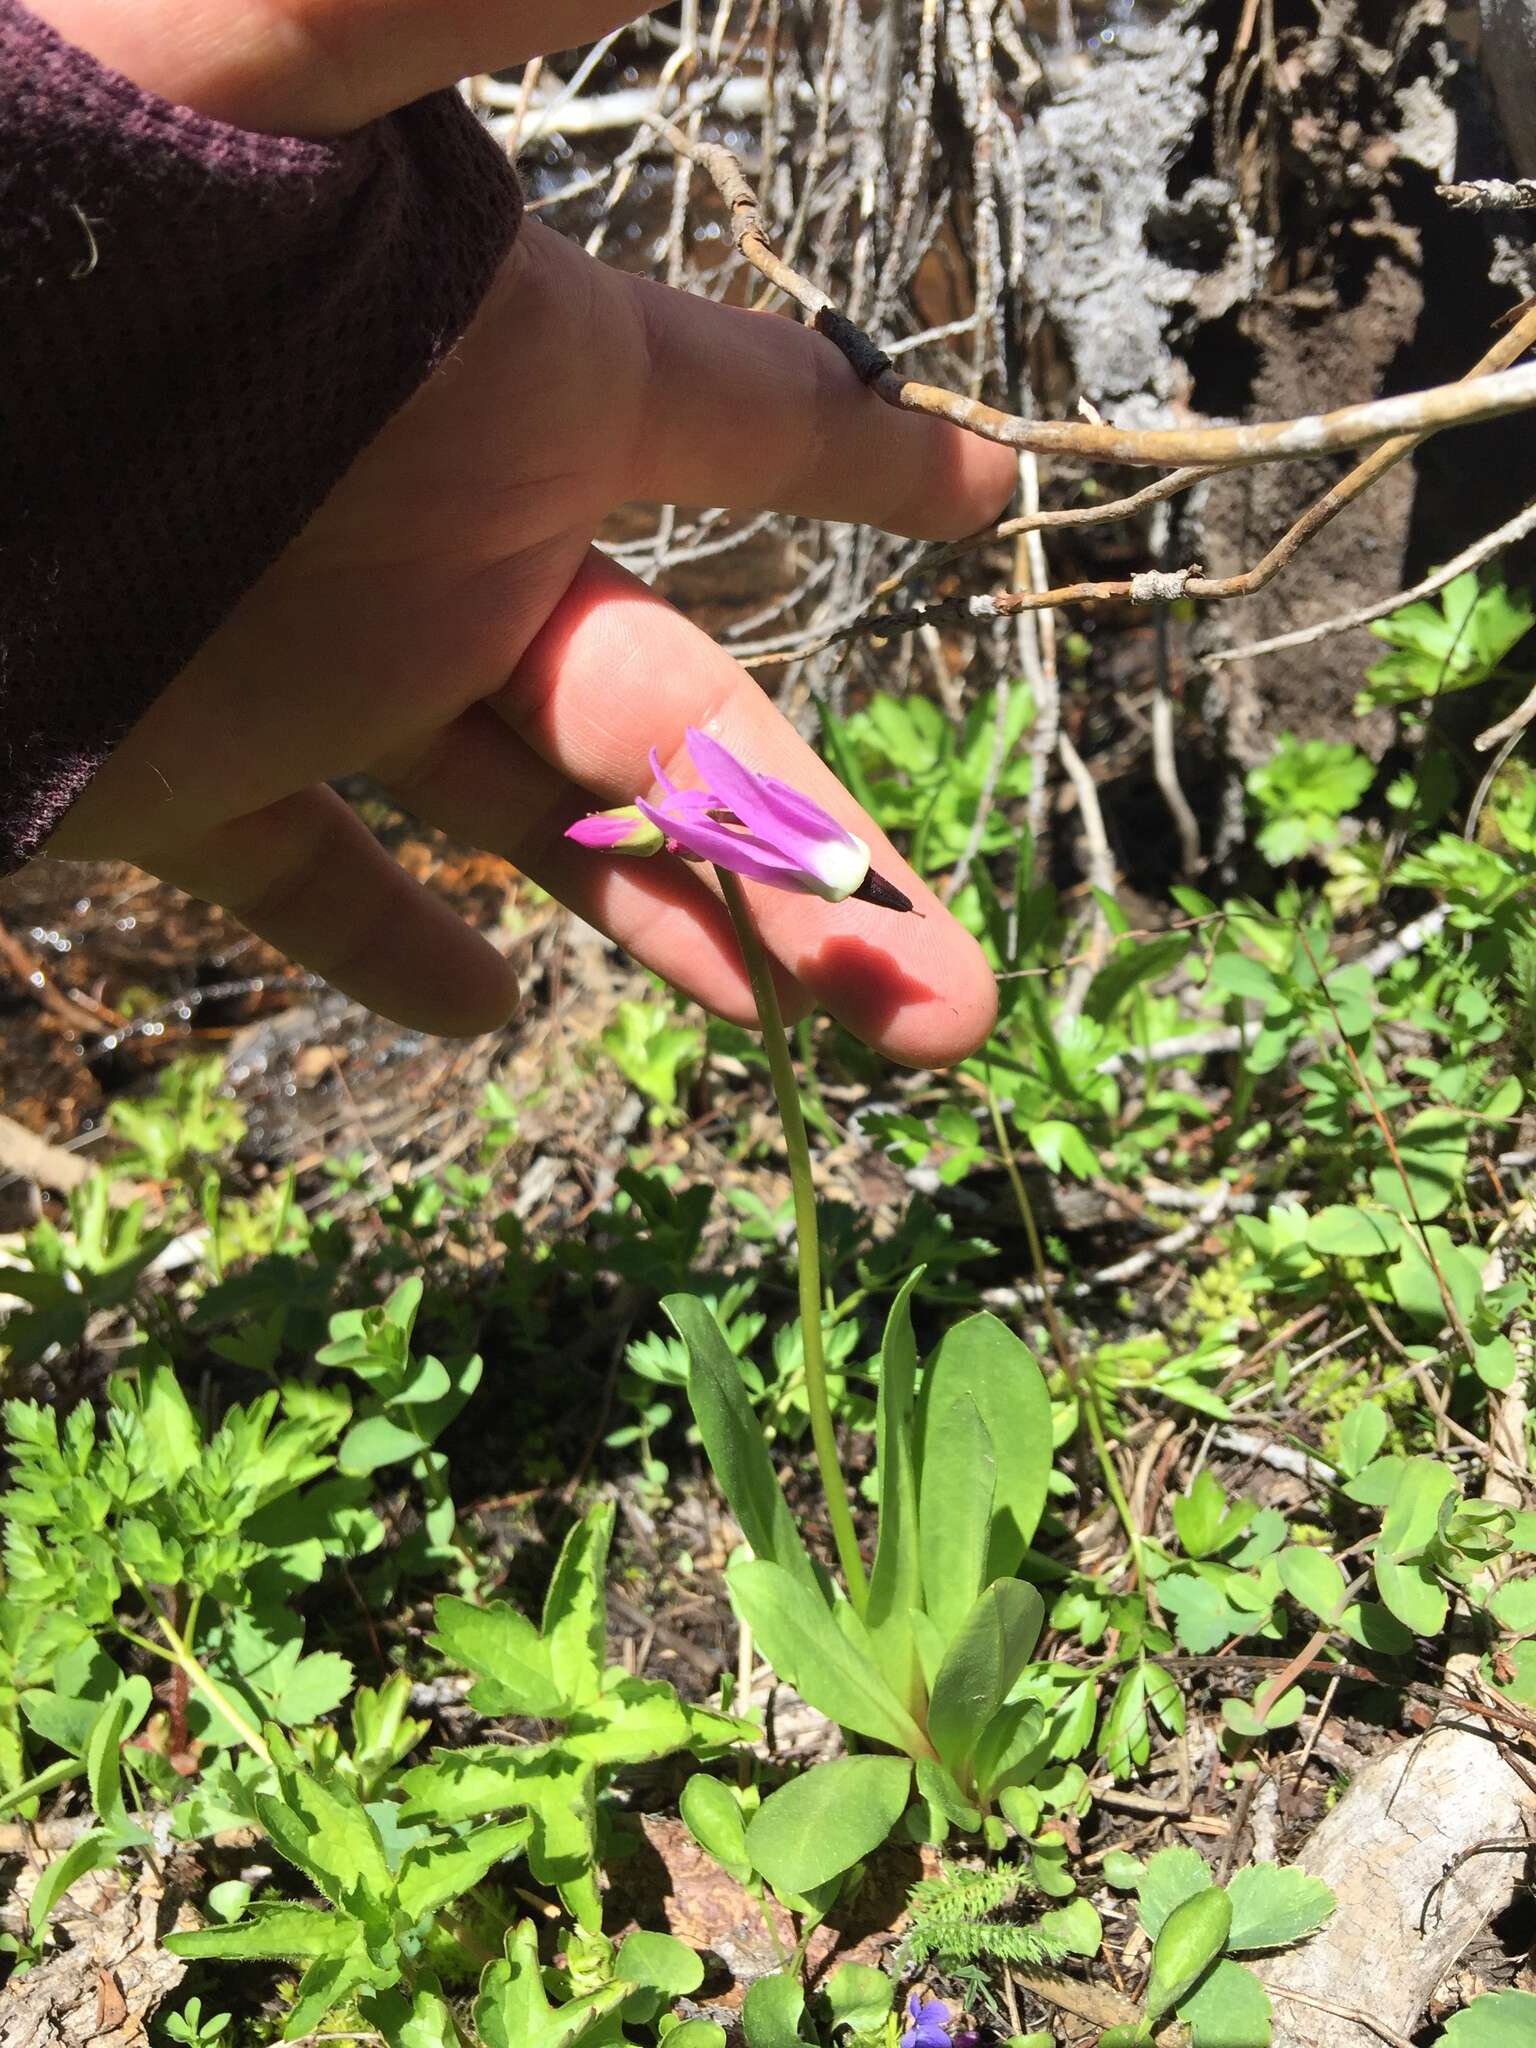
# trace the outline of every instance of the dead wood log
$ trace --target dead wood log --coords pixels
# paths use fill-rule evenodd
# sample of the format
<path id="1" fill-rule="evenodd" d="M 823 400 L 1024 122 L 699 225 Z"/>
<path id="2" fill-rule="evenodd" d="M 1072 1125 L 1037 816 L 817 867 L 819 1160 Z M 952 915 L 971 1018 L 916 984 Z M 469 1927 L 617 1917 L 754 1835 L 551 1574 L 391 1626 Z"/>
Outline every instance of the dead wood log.
<path id="1" fill-rule="evenodd" d="M 1522 1867 L 1522 1850 L 1475 1853 L 1491 1841 L 1517 1839 L 1536 1818 L 1536 1795 L 1509 1764 L 1485 1725 L 1456 1718 L 1367 1764 L 1313 1834 L 1296 1863 L 1332 1886 L 1339 1904 L 1321 1932 L 1258 1969 L 1274 2002 L 1274 2048 L 1359 2048 L 1373 2037 L 1352 2014 L 1360 2009 L 1402 2039 L 1412 2035 L 1437 1984 L 1483 1927 L 1506 1904 Z M 1285 1998 L 1288 1989 L 1320 2002 L 1320 2007 Z"/>

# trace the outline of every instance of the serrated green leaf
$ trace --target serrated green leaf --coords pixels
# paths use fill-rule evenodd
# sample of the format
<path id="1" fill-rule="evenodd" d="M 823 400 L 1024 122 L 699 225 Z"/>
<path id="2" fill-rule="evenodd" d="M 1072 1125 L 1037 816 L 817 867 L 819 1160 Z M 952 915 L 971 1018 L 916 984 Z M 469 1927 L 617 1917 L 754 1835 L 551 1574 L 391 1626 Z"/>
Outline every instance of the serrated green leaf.
<path id="1" fill-rule="evenodd" d="M 338 1956 L 361 1943 L 363 1930 L 350 1915 L 296 1904 L 274 1904 L 254 1906 L 248 1917 L 223 1925 L 167 1935 L 163 1944 L 171 1953 L 190 1960 L 221 1958 L 225 1959 L 296 1961 Z"/>
<path id="2" fill-rule="evenodd" d="M 1212 1884 L 1210 1868 L 1196 1850 L 1181 1844 L 1158 1851 L 1148 1860 L 1136 1885 L 1142 1927 L 1149 1938 L 1155 1941 L 1172 1909 Z"/>
<path id="3" fill-rule="evenodd" d="M 1236 1871 L 1226 1887 L 1232 1904 L 1232 1922 L 1227 1944 L 1230 1951 L 1241 1952 L 1279 1947 L 1299 1940 L 1322 1925 L 1335 1906 L 1334 1894 L 1323 1881 L 1296 1867 L 1257 1863 Z"/>
<path id="4" fill-rule="evenodd" d="M 604 1573 L 617 1509 L 611 1501 L 596 1504 L 565 1537 L 545 1601 L 541 1634 L 553 1679 L 565 1702 L 582 1706 L 596 1698 L 606 1657 L 606 1599 Z"/>
<path id="5" fill-rule="evenodd" d="M 571 1704 L 554 1678 L 549 1650 L 532 1621 L 504 1601 L 481 1607 L 453 1596 L 443 1596 L 434 1605 L 436 1632 L 428 1638 L 431 1644 L 477 1679 L 468 1698 L 480 1712 L 497 1715 L 511 1712 L 543 1718 L 559 1716 Z"/>
<path id="6" fill-rule="evenodd" d="M 523 1819 L 479 1828 L 462 1837 L 408 1850 L 401 1863 L 397 1879 L 397 1901 L 409 1920 L 420 1923 L 481 1881 L 494 1866 L 521 1853 L 532 1831 L 532 1821 Z"/>
<path id="7" fill-rule="evenodd" d="M 1221 1959 L 1177 2008 L 1177 2017 L 1191 2029 L 1191 2048 L 1269 2048 L 1271 2037 L 1271 2007 L 1267 1992 L 1252 1972 L 1233 1961 Z"/>
<path id="8" fill-rule="evenodd" d="M 1435 2048 L 1529 2048 L 1536 2035 L 1536 1995 L 1514 1987 L 1478 1996 L 1449 2018 Z"/>

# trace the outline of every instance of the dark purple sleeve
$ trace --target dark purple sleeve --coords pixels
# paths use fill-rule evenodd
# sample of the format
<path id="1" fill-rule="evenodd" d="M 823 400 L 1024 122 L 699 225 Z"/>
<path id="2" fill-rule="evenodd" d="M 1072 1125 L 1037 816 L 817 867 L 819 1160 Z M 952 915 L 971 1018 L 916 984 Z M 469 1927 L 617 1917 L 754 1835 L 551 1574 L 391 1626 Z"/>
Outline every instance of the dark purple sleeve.
<path id="1" fill-rule="evenodd" d="M 14 0 L 0 0 L 0 874 L 33 854 L 115 745 L 318 506 L 361 450 L 442 359 L 470 321 L 518 227 L 521 201 L 512 168 L 457 95 L 443 91 L 334 142 L 246 133 L 155 98 L 70 45 Z"/>

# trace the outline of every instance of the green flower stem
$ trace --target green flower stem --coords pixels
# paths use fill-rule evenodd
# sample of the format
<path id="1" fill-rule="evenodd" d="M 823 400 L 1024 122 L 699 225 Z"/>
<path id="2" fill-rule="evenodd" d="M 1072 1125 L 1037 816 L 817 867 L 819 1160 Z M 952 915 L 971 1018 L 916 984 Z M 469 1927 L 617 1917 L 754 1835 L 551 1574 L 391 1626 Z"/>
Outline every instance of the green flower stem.
<path id="1" fill-rule="evenodd" d="M 767 957 L 735 875 L 715 869 L 734 928 L 755 1001 L 783 1131 L 793 1194 L 797 1247 L 798 1291 L 807 1400 L 814 1448 L 839 1561 L 854 1611 L 862 1618 L 867 1605 L 868 1589 L 837 1449 L 828 1393 L 823 1345 L 818 1223 L 809 1149 L 799 1090 Z"/>
<path id="2" fill-rule="evenodd" d="M 1023 1225 L 1053 1347 L 1082 1422 L 1088 1432 L 1107 1491 L 1126 1534 L 1137 1586 L 1144 1591 L 1148 1587 L 1142 1538 L 1121 1483 L 1104 1430 L 1097 1389 L 1090 1376 L 1080 1374 L 1057 1315 L 1036 1220 L 989 1072 L 987 1080 L 987 1101 L 995 1139 Z"/>
<path id="3" fill-rule="evenodd" d="M 164 1638 L 164 1643 L 158 1643 L 121 1624 L 115 1624 L 118 1633 L 141 1648 L 164 1659 L 183 1672 L 192 1688 L 202 1694 L 264 1763 L 271 1765 L 271 1754 L 262 1736 L 241 1710 L 218 1686 L 168 1616 L 151 1597 L 135 1573 L 120 1559 L 119 1564 L 144 1598 Z"/>

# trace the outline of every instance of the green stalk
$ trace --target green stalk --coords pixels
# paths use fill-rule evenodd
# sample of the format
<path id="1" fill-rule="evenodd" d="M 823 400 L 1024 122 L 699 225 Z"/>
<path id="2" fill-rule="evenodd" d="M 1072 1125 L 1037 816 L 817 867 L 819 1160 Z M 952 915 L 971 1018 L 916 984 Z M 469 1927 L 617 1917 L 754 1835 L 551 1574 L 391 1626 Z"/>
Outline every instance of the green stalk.
<path id="1" fill-rule="evenodd" d="M 828 1393 L 822 1338 L 819 1239 L 811 1161 L 799 1090 L 767 957 L 748 910 L 739 881 L 732 873 L 716 868 L 753 994 L 783 1131 L 792 1187 L 796 1232 L 799 1307 L 807 1397 L 813 1444 L 839 1560 L 853 1609 L 862 1619 L 867 1605 L 868 1589 L 837 1449 Z"/>
<path id="2" fill-rule="evenodd" d="M 120 1623 L 113 1624 L 116 1633 L 150 1653 L 168 1661 L 184 1673 L 190 1685 L 212 1705 L 264 1763 L 271 1764 L 271 1754 L 263 1738 L 242 1711 L 217 1684 L 193 1652 L 191 1645 L 153 1598 L 138 1575 L 120 1558 L 118 1564 L 145 1600 L 165 1640 L 161 1644 Z M 194 1618 L 201 1594 L 191 1607 Z"/>

